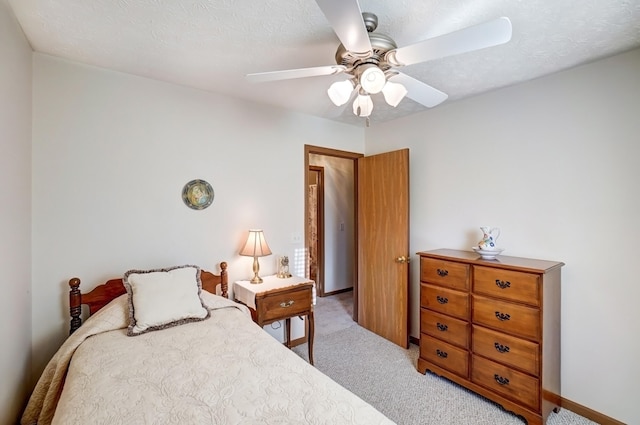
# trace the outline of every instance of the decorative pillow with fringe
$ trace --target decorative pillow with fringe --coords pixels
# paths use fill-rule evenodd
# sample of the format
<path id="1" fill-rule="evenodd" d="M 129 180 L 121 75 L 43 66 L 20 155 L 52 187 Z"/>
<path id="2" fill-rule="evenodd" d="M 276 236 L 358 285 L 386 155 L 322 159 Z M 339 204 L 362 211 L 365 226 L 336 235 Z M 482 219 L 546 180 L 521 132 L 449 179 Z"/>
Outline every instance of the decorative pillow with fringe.
<path id="1" fill-rule="evenodd" d="M 144 270 L 128 270 L 122 279 L 128 295 L 129 313 L 129 323 L 127 335 L 134 336 L 191 322 L 204 320 L 210 317 L 210 312 L 205 306 L 200 296 L 202 288 L 200 267 L 192 265 L 183 265 L 164 269 Z"/>

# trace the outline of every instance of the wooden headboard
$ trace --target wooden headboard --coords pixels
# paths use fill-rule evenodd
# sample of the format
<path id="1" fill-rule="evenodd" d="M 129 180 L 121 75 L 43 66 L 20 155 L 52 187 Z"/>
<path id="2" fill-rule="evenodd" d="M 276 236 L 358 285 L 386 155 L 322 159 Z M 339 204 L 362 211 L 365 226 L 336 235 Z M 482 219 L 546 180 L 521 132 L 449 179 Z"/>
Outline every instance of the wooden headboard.
<path id="1" fill-rule="evenodd" d="M 81 314 L 81 307 L 83 304 L 89 306 L 89 315 L 92 315 L 111 301 L 121 295 L 127 293 L 121 278 L 111 279 L 88 292 L 83 294 L 79 288 L 81 282 L 79 278 L 73 278 L 69 280 L 70 291 L 69 294 L 70 334 L 80 327 L 82 323 Z M 221 288 L 221 296 L 228 298 L 228 287 L 227 262 L 220 262 L 220 268 L 221 270 L 219 276 L 203 269 L 201 273 L 202 289 L 215 294 L 218 284 Z"/>

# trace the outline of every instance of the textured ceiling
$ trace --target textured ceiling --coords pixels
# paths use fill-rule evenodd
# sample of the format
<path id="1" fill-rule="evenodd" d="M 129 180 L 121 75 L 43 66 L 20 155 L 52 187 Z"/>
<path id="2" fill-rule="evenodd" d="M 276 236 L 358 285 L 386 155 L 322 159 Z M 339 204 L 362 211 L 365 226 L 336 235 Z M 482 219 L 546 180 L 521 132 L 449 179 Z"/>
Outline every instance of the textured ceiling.
<path id="1" fill-rule="evenodd" d="M 326 96 L 327 87 L 341 77 L 327 76 L 254 84 L 247 82 L 244 76 L 249 73 L 336 64 L 334 57 L 339 41 L 315 0 L 8 0 L 34 51 L 79 62 L 273 105 L 356 125 L 364 125 L 364 119 L 354 116 L 350 107 L 335 107 Z M 375 13 L 379 19 L 378 31 L 391 36 L 399 47 L 504 16 L 509 17 L 513 26 L 513 38 L 507 44 L 405 67 L 403 72 L 448 94 L 448 102 L 532 79 L 640 46 L 640 0 L 359 0 L 362 11 Z M 427 109 L 406 97 L 395 109 L 387 106 L 380 95 L 375 95 L 371 125 Z"/>

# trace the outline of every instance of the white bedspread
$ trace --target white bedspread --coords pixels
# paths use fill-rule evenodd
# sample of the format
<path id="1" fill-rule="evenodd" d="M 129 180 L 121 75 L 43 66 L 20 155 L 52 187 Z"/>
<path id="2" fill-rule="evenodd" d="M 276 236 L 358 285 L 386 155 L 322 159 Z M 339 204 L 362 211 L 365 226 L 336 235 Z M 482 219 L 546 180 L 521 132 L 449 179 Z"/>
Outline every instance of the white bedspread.
<path id="1" fill-rule="evenodd" d="M 127 316 L 126 294 L 115 300 L 84 323 L 63 345 L 47 367 L 34 392 L 22 420 L 23 424 L 215 424 L 393 424 L 374 408 L 311 366 L 270 336 L 251 321 L 246 308 L 223 298 L 203 292 L 203 299 L 212 311 L 210 319 L 132 337 L 126 336 Z"/>

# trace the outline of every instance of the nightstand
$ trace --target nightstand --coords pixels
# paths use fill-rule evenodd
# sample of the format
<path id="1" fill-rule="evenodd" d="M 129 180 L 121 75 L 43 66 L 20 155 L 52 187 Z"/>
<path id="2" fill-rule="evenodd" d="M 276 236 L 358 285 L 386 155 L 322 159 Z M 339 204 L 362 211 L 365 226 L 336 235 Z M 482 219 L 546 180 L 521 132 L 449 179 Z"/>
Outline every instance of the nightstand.
<path id="1" fill-rule="evenodd" d="M 248 280 L 236 281 L 233 288 L 235 300 L 246 305 L 250 310 L 254 321 L 261 327 L 280 320 L 285 320 L 286 332 L 286 346 L 291 349 L 291 327 L 290 318 L 301 316 L 307 316 L 307 326 L 309 363 L 313 365 L 314 314 L 313 307 L 315 300 L 315 282 L 309 279 L 295 276 L 288 278 L 279 278 L 275 276 L 263 277 L 263 284 L 252 284 Z"/>

